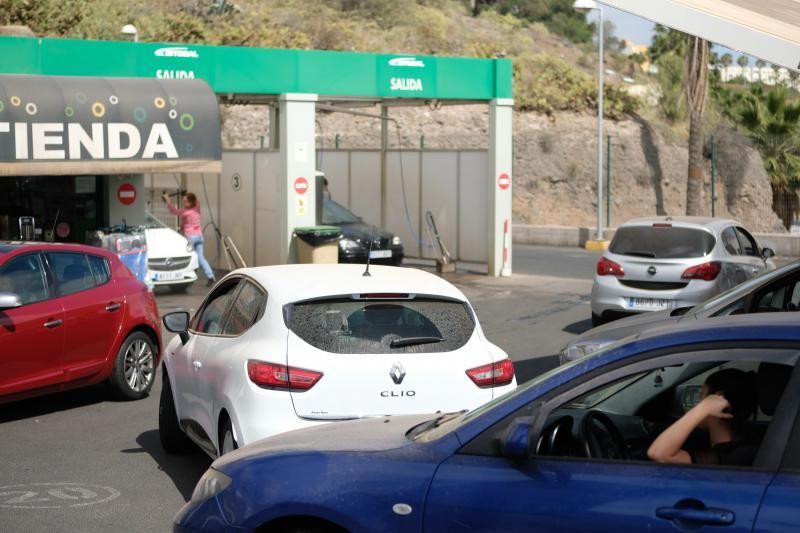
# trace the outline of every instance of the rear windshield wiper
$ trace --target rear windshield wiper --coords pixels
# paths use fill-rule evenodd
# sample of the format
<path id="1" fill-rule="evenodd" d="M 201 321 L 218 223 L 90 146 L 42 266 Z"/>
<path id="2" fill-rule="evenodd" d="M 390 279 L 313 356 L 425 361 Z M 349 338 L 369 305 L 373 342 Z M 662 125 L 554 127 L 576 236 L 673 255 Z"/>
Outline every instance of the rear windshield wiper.
<path id="1" fill-rule="evenodd" d="M 444 339 L 440 337 L 426 336 L 419 337 L 404 337 L 393 339 L 389 345 L 392 348 L 396 348 L 415 345 L 418 345 L 442 342 Z"/>
<path id="2" fill-rule="evenodd" d="M 652 252 L 632 252 L 628 251 L 630 252 L 625 252 L 620 255 L 623 255 L 634 256 L 650 258 L 656 258 L 656 254 Z"/>

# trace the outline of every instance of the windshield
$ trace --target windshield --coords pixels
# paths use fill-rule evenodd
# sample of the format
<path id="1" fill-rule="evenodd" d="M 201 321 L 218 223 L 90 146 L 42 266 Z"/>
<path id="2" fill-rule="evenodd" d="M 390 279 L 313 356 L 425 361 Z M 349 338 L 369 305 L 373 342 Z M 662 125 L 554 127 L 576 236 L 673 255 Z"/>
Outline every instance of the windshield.
<path id="1" fill-rule="evenodd" d="M 800 262 L 794 262 L 777 269 L 762 274 L 733 287 L 723 292 L 695 308 L 695 313 L 701 313 L 705 311 L 712 311 L 720 305 L 727 304 L 747 295 L 756 288 L 784 275 L 786 273 L 800 268 Z"/>
<path id="2" fill-rule="evenodd" d="M 662 226 L 629 226 L 618 229 L 610 245 L 609 252 L 616 254 L 661 259 L 695 258 L 707 255 L 714 247 L 716 240 L 712 234 L 704 230 L 684 227 Z"/>
<path id="3" fill-rule="evenodd" d="M 323 205 L 322 224 L 331 225 L 361 223 L 362 219 L 354 214 L 345 207 L 334 201 L 325 199 Z"/>
<path id="4" fill-rule="evenodd" d="M 144 226 L 149 229 L 154 229 L 167 228 L 168 226 L 155 217 L 153 214 L 148 211 L 145 211 L 145 222 Z"/>

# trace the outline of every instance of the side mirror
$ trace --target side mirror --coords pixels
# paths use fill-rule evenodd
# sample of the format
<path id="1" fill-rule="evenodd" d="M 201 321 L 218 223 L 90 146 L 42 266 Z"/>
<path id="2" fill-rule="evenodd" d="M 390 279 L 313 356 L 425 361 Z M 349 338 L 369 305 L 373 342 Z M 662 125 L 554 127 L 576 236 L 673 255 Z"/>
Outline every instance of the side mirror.
<path id="1" fill-rule="evenodd" d="M 504 435 L 501 444 L 501 450 L 503 455 L 508 458 L 513 460 L 520 461 L 527 459 L 530 454 L 530 442 L 534 419 L 532 416 L 514 418 Z"/>
<path id="2" fill-rule="evenodd" d="M 178 334 L 183 344 L 187 343 L 189 339 L 188 330 L 190 319 L 189 313 L 185 311 L 174 311 L 163 316 L 162 320 L 165 327 L 170 332 Z"/>
<path id="3" fill-rule="evenodd" d="M 767 260 L 776 255 L 772 248 L 764 247 L 762 250 L 761 254 L 764 260 Z"/>
<path id="4" fill-rule="evenodd" d="M 17 294 L 13 293 L 0 292 L 0 311 L 17 308 L 22 306 L 23 304 L 21 297 Z"/>

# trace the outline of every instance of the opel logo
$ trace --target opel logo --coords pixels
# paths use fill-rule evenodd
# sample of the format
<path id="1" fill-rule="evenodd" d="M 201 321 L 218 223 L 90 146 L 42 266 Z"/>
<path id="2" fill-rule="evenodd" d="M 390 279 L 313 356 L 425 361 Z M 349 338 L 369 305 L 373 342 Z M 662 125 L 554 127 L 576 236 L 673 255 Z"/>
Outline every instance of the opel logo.
<path id="1" fill-rule="evenodd" d="M 400 363 L 395 363 L 392 367 L 389 374 L 395 384 L 400 385 L 404 379 L 406 373 L 403 367 Z"/>
<path id="2" fill-rule="evenodd" d="M 165 265 L 167 266 L 171 266 L 173 262 L 171 258 L 167 258 L 165 261 Z"/>
<path id="3" fill-rule="evenodd" d="M 651 275 L 651 276 L 656 274 L 657 273 L 657 269 L 653 266 L 650 266 L 647 271 L 648 274 Z"/>

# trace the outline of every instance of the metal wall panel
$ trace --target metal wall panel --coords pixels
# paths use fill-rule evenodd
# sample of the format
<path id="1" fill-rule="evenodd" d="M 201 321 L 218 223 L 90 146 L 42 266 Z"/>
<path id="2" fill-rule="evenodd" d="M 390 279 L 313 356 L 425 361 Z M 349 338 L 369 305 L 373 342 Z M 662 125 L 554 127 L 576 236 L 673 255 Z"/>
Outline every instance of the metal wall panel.
<path id="1" fill-rule="evenodd" d="M 486 262 L 487 246 L 487 229 L 488 219 L 486 195 L 487 185 L 487 153 L 483 151 L 461 151 L 459 155 L 459 167 L 460 171 L 459 182 L 459 218 L 458 227 L 459 259 L 463 261 Z"/>
<path id="2" fill-rule="evenodd" d="M 400 237 L 404 245 L 405 254 L 412 258 L 421 256 L 420 239 L 424 234 L 420 232 L 420 153 L 416 151 L 403 151 L 400 158 L 401 151 L 390 151 L 387 155 L 387 187 L 388 191 L 387 214 L 387 230 L 391 231 Z M 405 183 L 405 204 L 404 201 L 404 192 L 403 183 Z M 408 211 L 406 215 L 406 206 Z"/>
<path id="3" fill-rule="evenodd" d="M 341 204 L 346 206 L 349 202 L 350 186 L 349 163 L 350 155 L 350 151 L 326 151 L 320 151 L 318 159 L 320 170 L 324 172 L 329 183 L 329 189 L 333 199 Z"/>
<path id="4" fill-rule="evenodd" d="M 458 257 L 458 178 L 458 152 L 440 152 L 424 151 L 422 155 L 422 186 L 421 190 L 422 202 L 421 206 L 423 217 L 428 210 L 432 212 L 441 237 L 454 259 Z M 439 254 L 435 249 L 423 247 L 422 256 L 426 258 L 434 258 Z"/>
<path id="5" fill-rule="evenodd" d="M 280 152 L 256 152 L 255 157 L 256 168 L 255 181 L 256 221 L 255 232 L 255 265 L 269 265 L 279 263 L 281 255 L 280 246 L 280 222 L 281 210 L 279 189 L 280 169 Z"/>
<path id="6" fill-rule="evenodd" d="M 220 180 L 220 218 L 218 222 L 223 235 L 231 237 L 239 251 L 249 266 L 255 264 L 254 244 L 255 206 L 254 169 L 255 152 L 224 152 L 223 157 L 223 170 Z M 234 175 L 238 175 L 239 183 L 239 190 L 234 190 Z M 221 261 L 224 266 L 224 256 Z"/>
<path id="7" fill-rule="evenodd" d="M 365 220 L 369 224 L 380 225 L 381 221 L 380 160 L 380 153 L 375 151 L 352 151 L 350 162 L 350 186 L 349 205 L 345 204 L 354 212 Z"/>

